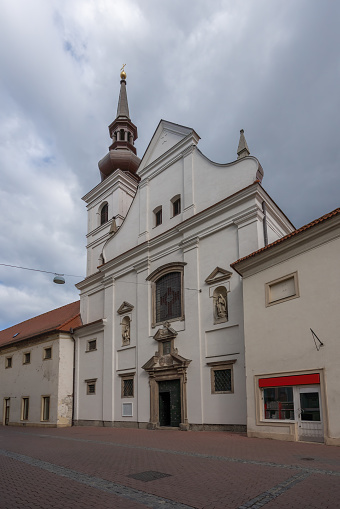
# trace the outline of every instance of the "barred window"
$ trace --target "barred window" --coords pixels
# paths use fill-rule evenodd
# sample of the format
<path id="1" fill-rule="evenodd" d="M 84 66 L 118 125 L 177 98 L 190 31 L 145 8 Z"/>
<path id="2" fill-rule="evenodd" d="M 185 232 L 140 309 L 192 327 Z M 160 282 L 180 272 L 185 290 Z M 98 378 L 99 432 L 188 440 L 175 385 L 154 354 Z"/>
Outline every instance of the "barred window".
<path id="1" fill-rule="evenodd" d="M 167 274 L 166 274 L 156 282 L 156 322 L 159 323 L 174 318 L 181 317 L 182 313 L 181 296 L 181 272 L 172 272 Z"/>
<path id="2" fill-rule="evenodd" d="M 225 364 L 220 363 L 208 363 L 215 367 L 211 367 L 211 394 L 221 394 L 232 393 L 234 392 L 233 381 L 233 365 L 231 364 L 236 361 L 232 361 L 232 363 Z"/>
<path id="3" fill-rule="evenodd" d="M 133 397 L 134 395 L 134 379 L 132 378 L 123 378 L 122 381 L 122 397 Z"/>

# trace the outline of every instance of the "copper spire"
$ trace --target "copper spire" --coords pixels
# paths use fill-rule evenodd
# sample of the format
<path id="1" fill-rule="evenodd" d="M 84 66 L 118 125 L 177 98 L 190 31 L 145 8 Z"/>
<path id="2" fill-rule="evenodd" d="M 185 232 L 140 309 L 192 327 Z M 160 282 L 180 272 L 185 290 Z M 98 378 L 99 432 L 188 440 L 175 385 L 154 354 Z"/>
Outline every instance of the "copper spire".
<path id="1" fill-rule="evenodd" d="M 106 178 L 116 170 L 120 170 L 131 173 L 138 178 L 135 174 L 141 161 L 137 156 L 134 142 L 137 138 L 137 127 L 130 121 L 126 87 L 126 74 L 124 70 L 125 63 L 120 74 L 121 79 L 120 84 L 120 92 L 117 110 L 117 115 L 115 120 L 110 124 L 109 129 L 110 136 L 112 140 L 112 144 L 109 148 L 109 152 L 98 164 L 102 180 Z"/>

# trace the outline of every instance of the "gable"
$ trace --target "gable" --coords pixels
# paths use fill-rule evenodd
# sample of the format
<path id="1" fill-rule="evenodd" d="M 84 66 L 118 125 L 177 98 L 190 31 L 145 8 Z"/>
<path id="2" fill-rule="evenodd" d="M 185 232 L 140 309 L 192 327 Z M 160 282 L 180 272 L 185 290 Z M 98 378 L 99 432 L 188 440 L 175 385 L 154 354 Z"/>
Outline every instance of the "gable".
<path id="1" fill-rule="evenodd" d="M 193 132 L 193 129 L 163 120 L 161 120 L 148 146 L 136 174 L 140 174 L 145 167 L 149 165 L 160 157 L 182 140 L 188 135 Z"/>

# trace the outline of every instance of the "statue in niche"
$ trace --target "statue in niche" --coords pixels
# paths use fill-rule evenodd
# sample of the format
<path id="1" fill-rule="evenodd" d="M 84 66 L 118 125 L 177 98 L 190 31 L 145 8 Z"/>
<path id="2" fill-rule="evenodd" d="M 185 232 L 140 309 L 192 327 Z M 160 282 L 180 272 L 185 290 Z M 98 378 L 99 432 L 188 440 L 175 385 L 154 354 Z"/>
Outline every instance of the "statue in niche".
<path id="1" fill-rule="evenodd" d="M 130 321 L 129 317 L 124 317 L 122 321 L 122 342 L 123 346 L 125 346 L 130 344 Z"/>
<path id="2" fill-rule="evenodd" d="M 226 318 L 227 314 L 227 304 L 226 300 L 222 294 L 220 292 L 217 296 L 216 301 L 216 314 L 218 318 Z"/>
<path id="3" fill-rule="evenodd" d="M 228 321 L 228 312 L 227 295 L 227 291 L 225 287 L 220 286 L 214 290 L 213 298 L 214 310 L 214 317 L 215 323 L 218 323 Z"/>

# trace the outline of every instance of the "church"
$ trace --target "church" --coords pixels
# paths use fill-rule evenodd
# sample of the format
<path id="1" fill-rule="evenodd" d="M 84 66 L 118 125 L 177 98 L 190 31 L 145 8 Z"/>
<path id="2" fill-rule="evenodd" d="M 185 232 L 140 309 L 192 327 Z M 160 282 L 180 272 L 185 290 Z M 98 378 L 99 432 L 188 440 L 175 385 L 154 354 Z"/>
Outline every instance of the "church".
<path id="1" fill-rule="evenodd" d="M 99 161 L 98 184 L 83 197 L 87 207 L 87 274 L 85 279 L 76 285 L 80 292 L 80 310 L 82 325 L 75 328 L 73 422 L 78 425 L 121 426 L 154 429 L 161 427 L 171 427 L 183 430 L 245 430 L 247 419 L 242 282 L 240 275 L 230 267 L 231 263 L 294 231 L 293 225 L 262 187 L 263 170 L 258 160 L 250 154 L 244 134 L 241 129 L 236 161 L 220 165 L 208 159 L 198 148 L 200 138 L 194 129 L 164 120 L 160 121 L 141 160 L 136 153 L 137 128 L 130 118 L 127 95 L 126 73 L 122 70 L 117 115 L 109 127 L 110 144 L 108 153 Z"/>

